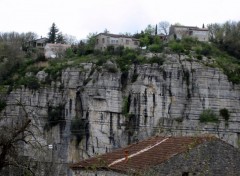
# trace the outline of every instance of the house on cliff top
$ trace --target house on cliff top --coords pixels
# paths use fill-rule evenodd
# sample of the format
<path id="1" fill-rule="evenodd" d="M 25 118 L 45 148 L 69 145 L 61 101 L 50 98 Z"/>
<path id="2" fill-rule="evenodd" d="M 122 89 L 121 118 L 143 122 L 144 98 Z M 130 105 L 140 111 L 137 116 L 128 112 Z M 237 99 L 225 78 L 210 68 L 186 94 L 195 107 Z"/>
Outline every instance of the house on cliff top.
<path id="1" fill-rule="evenodd" d="M 108 46 L 113 46 L 115 48 L 121 46 L 123 46 L 125 48 L 135 49 L 139 47 L 140 41 L 137 39 L 133 38 L 129 36 L 118 34 L 101 33 L 96 36 L 96 41 L 95 48 L 96 50 L 100 50 L 102 51 L 106 50 Z"/>
<path id="2" fill-rule="evenodd" d="M 169 34 L 169 38 L 172 39 L 181 39 L 185 37 L 191 37 L 196 38 L 200 41 L 202 41 L 207 42 L 209 39 L 209 33 L 208 29 L 204 28 L 200 28 L 192 26 L 183 26 L 173 25 L 170 27 Z"/>
<path id="3" fill-rule="evenodd" d="M 72 169 L 74 176 L 86 175 L 90 176 L 113 175 L 117 176 L 130 175 L 177 175 L 181 176 L 200 175 L 216 175 L 220 176 L 231 175 L 240 175 L 240 151 L 227 143 L 215 137 L 167 137 L 157 136 L 128 146 L 102 155 L 87 159 L 78 163 L 73 164 L 69 167 Z"/>

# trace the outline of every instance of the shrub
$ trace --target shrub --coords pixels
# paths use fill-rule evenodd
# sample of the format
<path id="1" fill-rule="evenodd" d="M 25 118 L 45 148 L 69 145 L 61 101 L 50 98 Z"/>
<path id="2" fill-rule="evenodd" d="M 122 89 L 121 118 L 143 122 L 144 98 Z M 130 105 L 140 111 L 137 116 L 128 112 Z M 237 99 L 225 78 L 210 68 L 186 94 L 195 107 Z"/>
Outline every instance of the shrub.
<path id="1" fill-rule="evenodd" d="M 149 51 L 156 53 L 159 53 L 163 51 L 163 46 L 159 44 L 153 44 L 148 47 Z"/>
<path id="2" fill-rule="evenodd" d="M 130 104 L 131 98 L 130 94 L 128 97 L 124 97 L 123 100 L 122 114 L 126 117 L 127 117 L 130 109 Z"/>
<path id="3" fill-rule="evenodd" d="M 119 46 L 115 48 L 115 54 L 121 56 L 123 55 L 124 50 L 124 46 Z"/>
<path id="4" fill-rule="evenodd" d="M 28 88 L 34 90 L 36 90 L 40 88 L 40 84 L 38 79 L 34 76 L 30 76 L 28 77 L 24 77 L 20 80 L 19 84 L 22 85 L 23 85 Z"/>
<path id="5" fill-rule="evenodd" d="M 201 123 L 206 122 L 215 122 L 215 123 L 219 121 L 216 115 L 213 111 L 214 110 L 208 109 L 204 110 L 203 111 L 200 115 L 200 118 L 199 119 Z"/>
<path id="6" fill-rule="evenodd" d="M 148 60 L 148 63 L 153 64 L 153 63 L 157 63 L 158 65 L 162 65 L 164 63 L 164 59 L 161 57 L 155 56 L 151 58 Z"/>
<path id="7" fill-rule="evenodd" d="M 103 56 L 102 56 L 97 60 L 96 65 L 98 66 L 102 66 L 105 62 L 106 64 L 107 58 Z"/>
<path id="8" fill-rule="evenodd" d="M 106 52 L 111 55 L 115 54 L 114 53 L 114 49 L 115 50 L 113 45 L 109 45 L 111 46 L 107 46 Z"/>
<path id="9" fill-rule="evenodd" d="M 184 48 L 182 44 L 179 42 L 174 42 L 172 43 L 171 43 L 169 47 L 170 47 L 172 51 L 178 53 L 179 54 L 184 52 Z"/>
<path id="10" fill-rule="evenodd" d="M 226 120 L 224 121 L 228 121 L 230 116 L 228 109 L 224 108 L 222 109 L 220 109 L 219 112 L 221 116 Z"/>
<path id="11" fill-rule="evenodd" d="M 67 58 L 71 58 L 75 56 L 74 52 L 73 52 L 72 48 L 67 48 L 65 52 L 65 57 Z"/>

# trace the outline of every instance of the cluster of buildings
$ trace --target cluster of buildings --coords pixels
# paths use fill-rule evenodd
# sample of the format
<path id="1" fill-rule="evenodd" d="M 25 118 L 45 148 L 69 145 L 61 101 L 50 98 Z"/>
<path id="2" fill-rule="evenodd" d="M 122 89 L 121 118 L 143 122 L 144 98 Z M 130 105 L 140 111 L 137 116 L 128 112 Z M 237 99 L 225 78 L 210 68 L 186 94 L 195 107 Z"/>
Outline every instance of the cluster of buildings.
<path id="1" fill-rule="evenodd" d="M 122 46 L 125 48 L 135 49 L 139 48 L 140 42 L 139 40 L 129 36 L 118 34 L 100 33 L 96 36 L 96 40 L 95 49 L 103 51 L 107 49 L 109 46 L 113 46 L 115 48 Z M 163 34 L 158 35 L 161 41 L 162 40 L 181 39 L 185 37 L 191 37 L 196 38 L 200 41 L 207 42 L 209 37 L 208 36 L 208 29 L 204 28 L 200 28 L 191 26 L 184 26 L 172 25 L 169 30 L 169 35 L 167 36 Z M 40 49 L 44 49 L 45 57 L 48 58 L 53 58 L 58 57 L 59 53 L 66 50 L 67 48 L 71 47 L 70 45 L 62 44 L 53 44 L 47 43 L 48 39 L 46 38 L 41 38 L 36 40 L 30 41 L 28 45 L 31 47 L 39 48 Z"/>
<path id="2" fill-rule="evenodd" d="M 83 175 L 92 176 L 96 175 L 100 176 L 111 175 L 117 176 L 132 175 L 180 175 L 184 176 L 199 175 L 240 175 L 240 151 L 231 145 L 215 137 L 208 136 L 194 137 L 170 137 L 156 136 L 151 138 L 141 141 L 105 154 L 93 157 L 70 165 L 73 176 L 78 176 Z M 95 49 L 103 51 L 112 46 L 115 48 L 121 46 L 133 49 L 137 49 L 140 44 L 139 40 L 129 36 L 105 33 L 101 33 L 96 36 Z M 185 37 L 192 37 L 204 42 L 208 42 L 208 29 L 189 26 L 180 26 L 174 25 L 169 28 L 169 36 L 159 35 L 160 39 L 181 39 Z M 57 44 L 51 44 L 47 43 L 47 38 L 40 38 L 29 43 L 29 46 L 45 50 L 45 57 L 50 58 L 57 57 L 56 53 L 60 51 L 64 51 L 71 45 Z"/>

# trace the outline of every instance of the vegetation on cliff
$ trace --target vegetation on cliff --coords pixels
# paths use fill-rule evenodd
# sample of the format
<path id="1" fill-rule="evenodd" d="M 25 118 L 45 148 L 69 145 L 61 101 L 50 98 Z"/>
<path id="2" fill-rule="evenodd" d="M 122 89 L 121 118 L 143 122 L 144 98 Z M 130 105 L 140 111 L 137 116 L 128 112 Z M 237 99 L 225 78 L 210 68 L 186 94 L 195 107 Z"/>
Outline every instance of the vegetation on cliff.
<path id="1" fill-rule="evenodd" d="M 36 38 L 36 34 L 32 33 L 21 34 L 15 33 L 2 33 L 0 36 L 0 85 L 11 85 L 11 87 L 18 87 L 22 85 L 31 89 L 37 89 L 42 85 L 49 85 L 60 78 L 62 70 L 68 67 L 81 67 L 81 63 L 86 62 L 93 62 L 99 69 L 97 70 L 105 69 L 111 73 L 115 73 L 119 71 L 126 75 L 126 74 L 132 65 L 145 64 L 155 64 L 163 65 L 165 54 L 171 54 L 175 53 L 179 55 L 184 55 L 188 57 L 187 61 L 192 61 L 195 57 L 200 62 L 207 66 L 220 68 L 227 75 L 229 80 L 235 84 L 240 84 L 240 62 L 237 45 L 239 39 L 236 32 L 239 31 L 239 23 L 227 22 L 224 25 L 214 24 L 209 25 L 210 33 L 210 39 L 212 43 L 200 42 L 193 38 L 185 38 L 181 40 L 161 41 L 154 33 L 154 28 L 147 27 L 146 30 L 132 36 L 140 39 L 142 45 L 148 46 L 146 50 L 132 50 L 127 48 L 110 46 L 103 52 L 98 50 L 94 50 L 94 44 L 96 40 L 94 33 L 89 34 L 87 44 L 81 41 L 65 51 L 65 57 L 52 60 L 47 60 L 39 49 L 32 49 L 30 50 L 25 47 L 26 42 Z M 43 80 L 39 81 L 36 76 L 39 71 L 43 70 L 48 76 Z M 146 57 L 147 52 L 153 53 L 152 57 Z M 134 82 L 138 76 L 135 74 L 132 80 Z M 106 64 L 108 60 L 116 65 Z"/>

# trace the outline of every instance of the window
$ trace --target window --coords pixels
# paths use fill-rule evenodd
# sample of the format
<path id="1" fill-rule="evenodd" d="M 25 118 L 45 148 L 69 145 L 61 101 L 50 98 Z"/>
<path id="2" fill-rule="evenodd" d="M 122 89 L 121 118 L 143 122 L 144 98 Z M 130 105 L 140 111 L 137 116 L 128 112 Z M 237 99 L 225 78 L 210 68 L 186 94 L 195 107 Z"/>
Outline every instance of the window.
<path id="1" fill-rule="evenodd" d="M 128 45 L 129 44 L 129 40 L 126 40 L 126 44 Z"/>
<path id="2" fill-rule="evenodd" d="M 105 38 L 102 38 L 102 43 L 105 43 Z"/>
<path id="3" fill-rule="evenodd" d="M 135 40 L 134 45 L 138 45 L 138 42 L 136 41 Z"/>
<path id="4" fill-rule="evenodd" d="M 99 39 L 97 39 L 96 42 L 97 45 L 99 43 Z"/>

